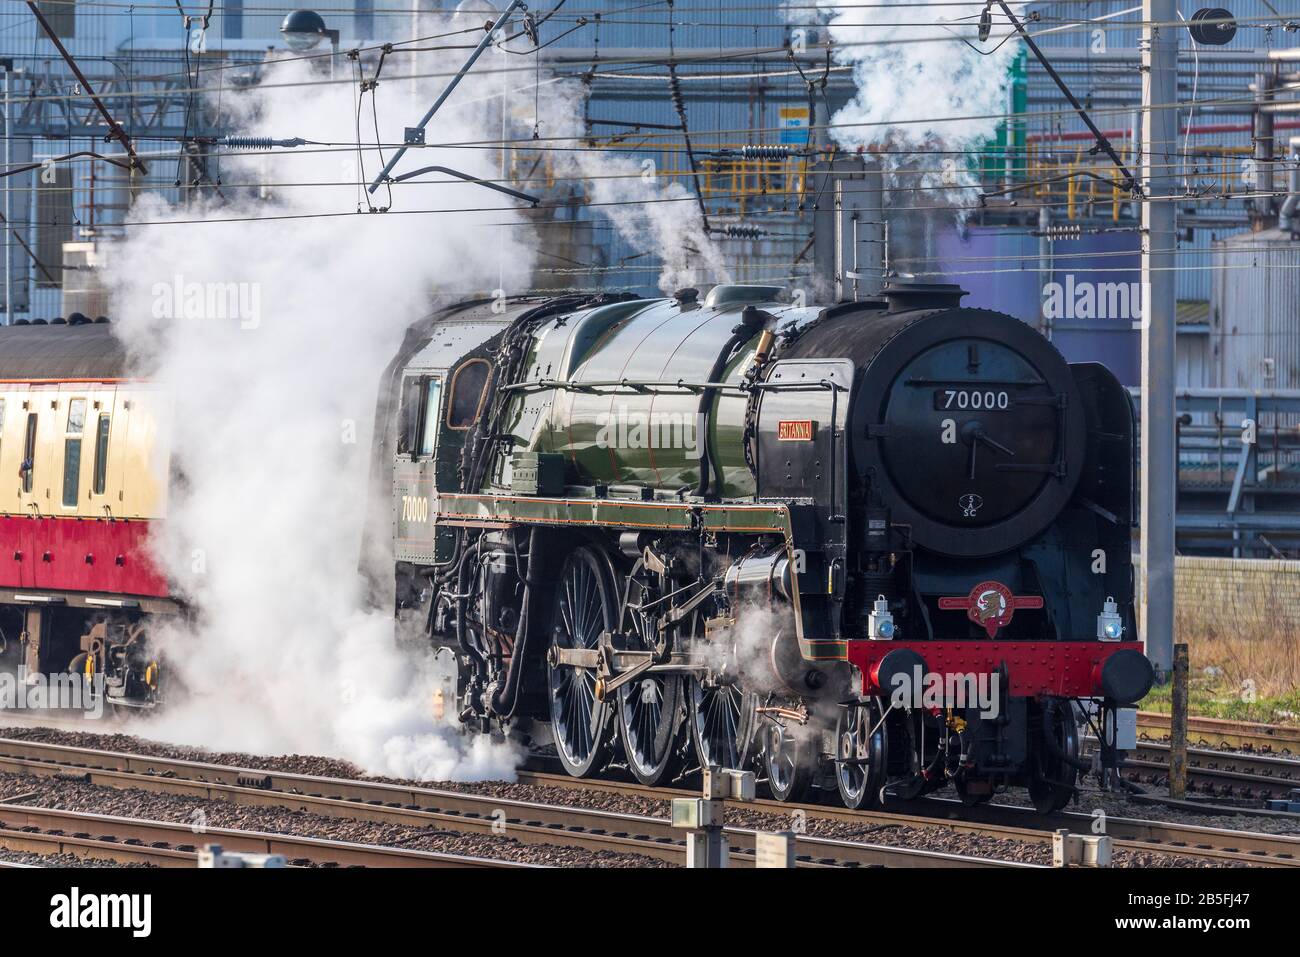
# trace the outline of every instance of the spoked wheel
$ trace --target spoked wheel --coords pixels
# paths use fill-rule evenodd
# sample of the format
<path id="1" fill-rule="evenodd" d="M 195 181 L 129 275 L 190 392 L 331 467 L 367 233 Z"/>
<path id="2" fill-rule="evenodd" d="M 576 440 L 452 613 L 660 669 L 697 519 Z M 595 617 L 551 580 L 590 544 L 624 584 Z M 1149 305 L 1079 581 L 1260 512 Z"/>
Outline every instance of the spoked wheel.
<path id="1" fill-rule="evenodd" d="M 1080 745 L 1077 724 L 1068 701 L 1062 707 L 1048 698 L 1042 707 L 1040 736 L 1034 747 L 1035 759 L 1031 763 L 1028 791 L 1039 813 L 1048 814 L 1064 808 L 1074 795 L 1077 767 L 1069 759 L 1078 760 Z"/>
<path id="2" fill-rule="evenodd" d="M 713 767 L 745 769 L 749 763 L 756 713 L 755 695 L 743 691 L 734 681 L 724 680 L 707 684 L 698 678 L 690 680 L 691 731 L 696 754 L 701 767 Z"/>
<path id="3" fill-rule="evenodd" d="M 549 694 L 552 727 L 558 756 L 567 773 L 576 777 L 585 777 L 598 769 L 605 755 L 610 707 L 595 696 L 596 672 L 590 668 L 548 663 Z M 556 594 L 551 633 L 552 646 L 557 649 L 596 649 L 601 632 L 615 628 L 616 602 L 601 556 L 591 548 L 584 546 L 577 549 L 566 558 L 556 583 Z"/>
<path id="4" fill-rule="evenodd" d="M 680 765 L 679 743 L 685 715 L 685 681 L 682 675 L 646 673 L 618 688 L 618 720 L 619 732 L 629 769 L 640 783 L 652 787 L 676 772 Z M 626 583 L 618 632 L 622 637 L 621 650 L 650 651 L 656 646 L 657 634 L 654 613 L 642 613 L 639 608 L 659 596 L 652 577 L 644 569 L 639 559 Z"/>
<path id="5" fill-rule="evenodd" d="M 880 792 L 886 782 L 888 746 L 886 722 L 882 721 L 880 707 L 873 699 L 863 703 L 842 708 L 837 724 L 835 769 L 837 785 L 843 803 L 852 810 L 875 807 L 881 803 Z"/>
<path id="6" fill-rule="evenodd" d="M 774 798 L 783 802 L 792 802 L 802 800 L 810 788 L 814 774 L 816 757 L 812 743 L 799 727 L 771 720 L 764 731 L 763 762 L 770 790 Z"/>

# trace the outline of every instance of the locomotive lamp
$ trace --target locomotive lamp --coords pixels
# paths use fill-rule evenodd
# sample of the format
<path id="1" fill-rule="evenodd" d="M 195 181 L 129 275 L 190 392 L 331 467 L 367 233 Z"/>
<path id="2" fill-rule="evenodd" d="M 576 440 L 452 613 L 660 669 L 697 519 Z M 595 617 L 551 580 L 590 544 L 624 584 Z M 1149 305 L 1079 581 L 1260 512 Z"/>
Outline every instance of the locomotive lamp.
<path id="1" fill-rule="evenodd" d="M 339 53 L 340 31 L 335 29 L 329 29 L 320 15 L 314 11 L 300 8 L 286 15 L 280 27 L 280 31 L 290 49 L 296 52 L 306 52 L 318 46 L 322 39 L 328 39 L 331 44 L 330 72 L 333 77 L 335 59 Z"/>
<path id="2" fill-rule="evenodd" d="M 869 617 L 869 628 L 870 638 L 874 640 L 890 640 L 896 637 L 896 628 L 892 614 L 889 610 L 888 602 L 882 593 L 873 604 L 873 609 Z"/>
<path id="3" fill-rule="evenodd" d="M 1106 641 L 1117 641 L 1121 639 L 1123 632 L 1123 623 L 1118 611 L 1118 607 L 1113 597 L 1108 597 L 1104 603 L 1102 612 L 1098 615 L 1097 624 L 1097 638 Z"/>
<path id="4" fill-rule="evenodd" d="M 304 52 L 313 49 L 330 34 L 321 16 L 313 10 L 300 9 L 287 13 L 279 29 L 290 48 L 298 52 Z M 333 31 L 336 39 L 338 31 Z"/>

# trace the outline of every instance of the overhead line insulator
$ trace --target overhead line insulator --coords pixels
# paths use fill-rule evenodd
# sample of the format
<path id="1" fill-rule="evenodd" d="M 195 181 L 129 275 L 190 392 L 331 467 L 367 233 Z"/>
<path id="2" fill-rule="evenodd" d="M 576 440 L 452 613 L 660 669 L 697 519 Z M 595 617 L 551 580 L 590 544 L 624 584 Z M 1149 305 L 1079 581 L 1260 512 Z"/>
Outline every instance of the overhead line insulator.
<path id="1" fill-rule="evenodd" d="M 796 148 L 789 145 L 747 145 L 740 147 L 739 151 L 741 158 L 746 159 L 771 160 L 788 158 L 796 153 Z"/>
<path id="2" fill-rule="evenodd" d="M 278 147 L 287 148 L 292 148 L 306 145 L 307 141 L 301 138 L 291 138 L 279 139 L 267 137 L 230 135 L 223 137 L 219 140 L 220 145 L 229 149 L 268 150 Z"/>
<path id="3" fill-rule="evenodd" d="M 737 225 L 728 225 L 720 229 L 715 227 L 713 232 L 720 232 L 728 238 L 756 240 L 766 235 L 765 231 L 757 227 Z"/>

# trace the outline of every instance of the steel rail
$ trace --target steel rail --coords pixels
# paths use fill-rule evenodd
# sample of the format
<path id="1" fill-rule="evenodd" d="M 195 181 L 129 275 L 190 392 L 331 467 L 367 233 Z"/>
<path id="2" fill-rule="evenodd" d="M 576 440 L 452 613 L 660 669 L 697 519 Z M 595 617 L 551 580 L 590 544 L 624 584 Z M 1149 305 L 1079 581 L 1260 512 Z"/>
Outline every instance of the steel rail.
<path id="1" fill-rule="evenodd" d="M 1292 791 L 1300 789 L 1300 760 L 1268 754 L 1200 748 L 1187 748 L 1188 787 L 1194 792 L 1217 797 L 1241 800 L 1250 800 L 1289 796 Z M 1158 785 L 1167 784 L 1170 744 L 1141 739 L 1134 751 L 1125 759 L 1124 768 L 1131 772 L 1128 776 L 1137 782 Z M 1095 748 L 1096 740 L 1090 736 L 1084 740 Z"/>
<path id="2" fill-rule="evenodd" d="M 1188 716 L 1188 734 L 1197 736 L 1197 743 L 1209 747 L 1249 748 L 1257 751 L 1300 755 L 1300 726 L 1274 725 L 1252 722 Z M 1170 729 L 1170 716 L 1164 713 L 1150 712 L 1138 712 L 1138 726 L 1140 731 L 1161 733 L 1167 736 Z"/>
<path id="3" fill-rule="evenodd" d="M 664 818 L 514 800 L 494 796 L 403 785 L 267 771 L 13 739 L 0 739 L 0 771 L 82 781 L 94 785 L 223 800 L 242 805 L 287 808 L 329 817 L 377 821 L 468 833 L 501 835 L 530 844 L 549 844 L 640 855 L 681 865 L 686 859 L 684 836 Z M 796 846 L 799 866 L 900 867 L 1024 867 L 1033 865 L 910 848 L 801 836 Z M 756 831 L 745 828 L 725 829 L 738 866 L 752 864 Z M 222 840 L 223 846 L 240 849 Z"/>
<path id="4" fill-rule="evenodd" d="M 524 864 L 477 857 L 239 829 L 199 827 L 188 824 L 5 803 L 0 803 L 0 844 L 11 849 L 50 853 L 69 853 L 82 857 L 95 857 L 106 851 L 115 860 L 143 861 L 171 866 L 194 866 L 199 844 L 218 843 L 224 850 L 264 854 L 283 854 L 290 863 L 348 867 L 532 867 Z"/>
<path id="5" fill-rule="evenodd" d="M 470 833 L 497 833 L 530 844 L 556 844 L 642 855 L 674 863 L 684 860 L 683 841 L 664 818 L 536 803 L 457 791 L 250 769 L 145 755 L 0 738 L 0 771 L 72 778 L 100 786 L 141 789 L 255 806 L 286 807 L 323 816 L 390 822 Z M 956 802 L 933 798 L 910 802 L 896 811 L 853 811 L 840 807 L 759 800 L 741 807 L 787 817 L 799 811 L 809 818 L 868 825 L 934 827 L 1022 843 L 1048 844 L 1055 830 L 1064 827 L 1075 833 L 1092 833 L 1093 815 L 1069 811 L 1043 817 L 1029 808 L 995 805 L 967 808 Z M 1276 866 L 1300 866 L 1300 837 L 1110 816 L 1104 825 L 1120 849 L 1237 863 Z M 797 849 L 801 865 L 900 866 L 1005 866 L 1009 863 L 902 848 L 800 836 Z M 662 801 L 694 792 L 619 782 L 582 780 L 563 775 L 528 770 L 520 772 L 520 783 L 604 791 Z M 742 867 L 752 852 L 755 830 L 728 827 L 728 837 Z"/>
<path id="6" fill-rule="evenodd" d="M 758 800 L 744 805 L 749 809 L 788 817 L 801 812 L 806 818 L 871 825 L 896 825 L 914 827 L 943 827 L 959 832 L 1039 844 L 1050 844 L 1055 831 L 1064 827 L 1074 833 L 1093 834 L 1094 815 L 1072 811 L 1040 816 L 1031 808 L 1002 805 L 966 807 L 953 800 L 926 798 L 906 803 L 895 811 L 854 811 L 840 806 Z M 1105 832 L 1115 839 L 1117 849 L 1263 866 L 1300 867 L 1300 836 L 1215 828 L 1106 815 Z M 647 788 L 639 784 L 575 779 L 561 773 L 521 771 L 520 782 L 543 786 L 598 789 L 641 798 L 668 800 L 691 792 L 661 788 Z"/>
<path id="7" fill-rule="evenodd" d="M 1187 748 L 1188 790 L 1218 797 L 1241 799 L 1258 799 L 1283 797 L 1300 788 L 1300 760 L 1237 752 Z M 1126 759 L 1124 768 L 1133 770 L 1138 781 L 1162 785 L 1167 780 L 1169 765 L 1169 745 L 1141 740 L 1134 755 Z"/>

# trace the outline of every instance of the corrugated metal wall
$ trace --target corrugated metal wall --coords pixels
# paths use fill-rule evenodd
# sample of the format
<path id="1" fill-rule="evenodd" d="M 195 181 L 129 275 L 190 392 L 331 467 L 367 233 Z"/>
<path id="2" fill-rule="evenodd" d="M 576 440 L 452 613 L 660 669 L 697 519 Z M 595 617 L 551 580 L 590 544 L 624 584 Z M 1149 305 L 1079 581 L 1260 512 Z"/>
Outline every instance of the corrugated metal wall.
<path id="1" fill-rule="evenodd" d="M 1300 389 L 1300 247 L 1286 234 L 1271 230 L 1259 233 L 1238 235 L 1214 245 L 1213 257 L 1217 269 L 1213 307 L 1220 320 L 1216 335 L 1219 345 L 1219 385 L 1229 388 L 1272 389 Z"/>
<path id="2" fill-rule="evenodd" d="M 1131 0 L 1093 0 L 1087 3 L 1063 2 L 1032 4 L 1043 20 L 1038 41 L 1047 52 L 1070 51 L 1077 57 L 1057 63 L 1077 97 L 1092 108 L 1092 115 L 1103 129 L 1129 130 L 1132 108 L 1140 102 L 1140 74 L 1137 64 L 1141 28 L 1123 24 L 1140 20 L 1140 11 L 1072 29 L 1057 30 L 1050 24 L 1061 18 L 1080 20 L 1103 17 L 1133 8 Z M 1277 12 L 1261 0 L 1239 0 L 1227 5 L 1240 24 L 1235 39 L 1227 47 L 1196 47 L 1187 35 L 1182 37 L 1178 99 L 1187 102 L 1217 99 L 1250 100 L 1248 86 L 1257 71 L 1273 68 L 1266 59 L 1268 49 L 1300 47 L 1300 34 L 1280 29 Z M 1177 295 L 1180 300 L 1209 300 L 1211 283 L 1209 249 L 1213 242 L 1249 226 L 1242 204 L 1197 203 L 1198 216 L 1215 225 L 1195 230 L 1193 237 L 1179 242 Z M 1248 124 L 1251 118 L 1247 105 L 1189 108 L 1180 115 L 1181 125 L 1198 127 Z M 1043 71 L 1030 67 L 1030 114 L 1060 110 L 1059 93 Z M 1190 150 L 1250 146 L 1252 136 L 1247 129 L 1195 135 L 1183 141 Z M 1203 156 L 1187 159 L 1185 168 L 1192 191 L 1222 176 L 1225 163 Z M 1029 121 L 1030 134 L 1057 129 L 1074 133 L 1085 129 L 1076 116 L 1060 115 Z M 1279 117 L 1279 141 L 1296 121 Z M 1226 162 L 1234 178 L 1240 173 L 1238 156 Z M 1192 4 L 1182 11 L 1185 17 L 1205 4 Z M 1117 144 L 1129 145 L 1126 135 Z"/>
<path id="3" fill-rule="evenodd" d="M 782 108 L 808 108 L 804 81 L 779 57 L 760 64 L 735 55 L 742 49 L 781 47 L 795 24 L 811 25 L 814 12 L 773 0 L 678 0 L 672 7 L 615 0 L 582 0 L 562 6 L 544 29 L 543 38 L 578 27 L 547 49 L 554 55 L 584 58 L 598 50 L 606 62 L 598 71 L 588 114 L 595 120 L 670 124 L 676 121 L 661 67 L 633 63 L 619 70 L 607 61 L 621 54 L 661 54 L 672 48 L 719 55 L 723 62 L 681 67 L 687 114 L 698 150 L 779 140 Z M 1139 34 L 1133 0 L 1029 4 L 1041 17 L 1032 30 L 1102 126 L 1126 130 L 1140 95 L 1137 55 Z M 184 37 L 182 17 L 165 4 L 116 7 L 85 4 L 77 8 L 76 37 L 68 45 L 93 73 L 112 70 L 111 58 L 137 72 L 177 71 Z M 727 258 L 735 263 L 733 279 L 784 281 L 804 267 L 792 268 L 811 226 L 787 197 L 752 194 L 738 201 L 729 196 L 726 181 L 708 180 L 710 209 L 721 223 L 743 221 L 774 233 L 760 241 L 722 240 Z M 1273 16 L 1263 0 L 1241 0 L 1230 5 L 1242 25 L 1229 50 L 1231 62 L 1212 49 L 1183 59 L 1179 87 L 1182 100 L 1246 96 L 1246 83 L 1264 61 L 1235 62 L 1245 53 L 1300 45 L 1300 34 L 1288 33 L 1263 21 Z M 547 278 L 552 285 L 597 285 L 653 291 L 659 267 L 643 247 L 620 238 L 603 216 L 579 209 L 583 225 L 573 242 L 600 271 L 587 274 L 559 269 Z M 1180 242 L 1179 300 L 1208 300 L 1211 295 L 1210 245 L 1246 226 L 1241 202 L 1197 205 L 1201 221 L 1212 223 Z M 378 39 L 407 38 L 415 28 L 409 0 L 322 0 L 311 5 L 351 44 L 371 33 Z M 225 0 L 207 33 L 208 50 L 255 50 L 282 43 L 277 30 L 285 8 L 266 4 Z M 1081 131 L 1081 122 L 1063 109 L 1060 93 L 1031 58 L 1028 69 L 1029 134 Z M 8 4 L 0 16 L 0 49 L 20 56 L 20 65 L 49 59 L 52 52 L 22 4 Z M 1195 148 L 1241 148 L 1251 143 L 1248 131 L 1225 131 L 1191 138 Z M 1187 176 L 1192 189 L 1224 174 L 1224 166 L 1200 155 L 1188 163 Z M 1014 247 L 1025 273 L 1045 281 L 1041 266 L 1023 265 L 1036 243 L 1020 234 L 987 242 Z M 1197 125 L 1248 122 L 1246 113 L 1212 113 L 1204 107 L 1183 117 Z M 1008 279 L 1005 303 L 990 302 L 1017 314 L 1028 313 L 1031 296 Z M 828 88 L 832 113 L 852 92 L 840 73 Z M 70 148 L 66 141 L 35 142 L 36 157 L 56 155 Z M 76 208 L 83 208 L 89 196 L 80 180 L 73 184 Z M 35 308 L 51 315 L 59 308 L 43 293 Z M 1295 118 L 1281 118 L 1278 137 L 1286 136 Z M 1087 142 L 1059 146 L 1061 152 L 1086 150 Z M 422 8 L 435 10 L 452 4 L 420 0 Z M 532 12 L 543 16 L 552 4 L 543 1 Z M 592 133 L 607 136 L 614 128 L 594 126 Z M 669 167 L 682 171 L 679 152 Z M 643 155 L 663 157 L 647 146 Z M 1198 368 L 1189 351 L 1188 370 Z M 614 72 L 633 78 L 602 78 Z M 1094 24 L 1081 22 L 1121 14 Z M 819 39 L 814 25 L 808 39 Z"/>

